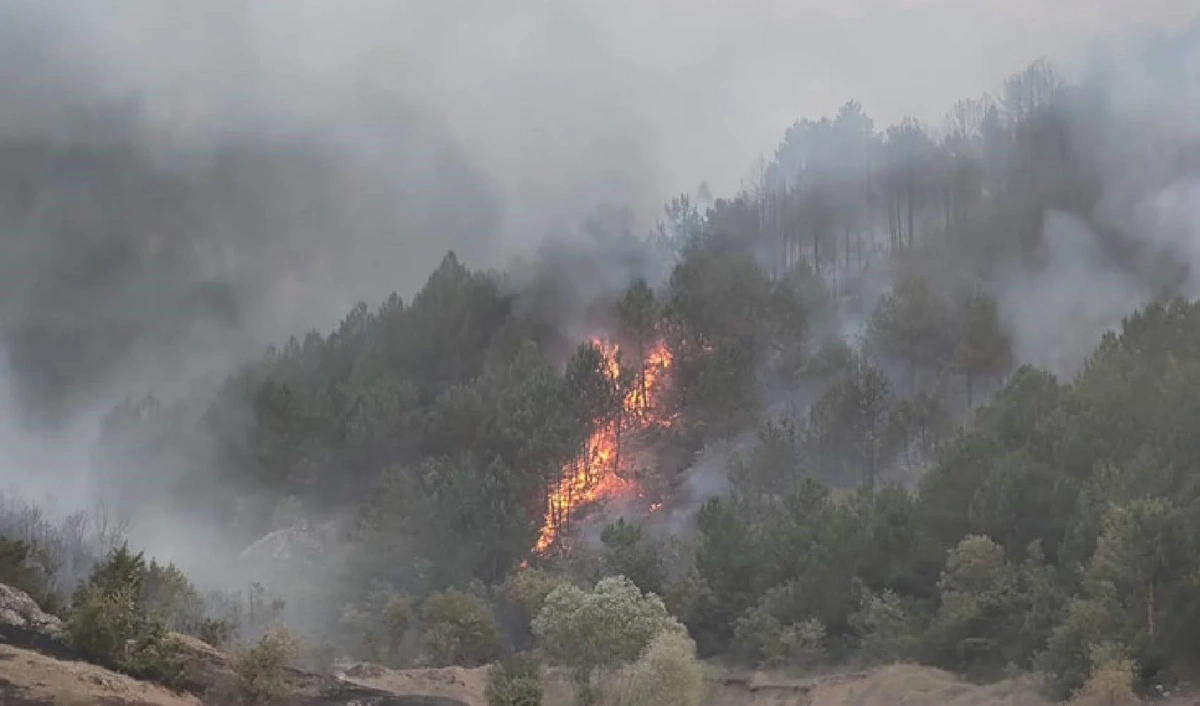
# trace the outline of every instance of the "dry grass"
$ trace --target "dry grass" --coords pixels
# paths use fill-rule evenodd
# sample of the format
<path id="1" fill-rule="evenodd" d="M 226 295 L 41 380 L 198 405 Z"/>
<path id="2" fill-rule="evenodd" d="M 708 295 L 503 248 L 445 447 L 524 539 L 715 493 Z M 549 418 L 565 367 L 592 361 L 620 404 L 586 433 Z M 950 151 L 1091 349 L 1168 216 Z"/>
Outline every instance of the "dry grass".
<path id="1" fill-rule="evenodd" d="M 0 702 L 8 706 L 20 706 L 27 704 L 62 706 L 104 706 L 121 704 L 131 706 L 199 706 L 200 702 L 193 697 L 176 694 L 160 687 L 136 680 L 84 662 L 65 662 L 37 653 L 0 644 Z"/>
<path id="2" fill-rule="evenodd" d="M 1127 661 L 1114 661 L 1102 665 L 1096 669 L 1080 691 L 1071 701 L 1072 706 L 1138 706 L 1141 702 L 1133 690 L 1135 675 L 1133 664 Z"/>

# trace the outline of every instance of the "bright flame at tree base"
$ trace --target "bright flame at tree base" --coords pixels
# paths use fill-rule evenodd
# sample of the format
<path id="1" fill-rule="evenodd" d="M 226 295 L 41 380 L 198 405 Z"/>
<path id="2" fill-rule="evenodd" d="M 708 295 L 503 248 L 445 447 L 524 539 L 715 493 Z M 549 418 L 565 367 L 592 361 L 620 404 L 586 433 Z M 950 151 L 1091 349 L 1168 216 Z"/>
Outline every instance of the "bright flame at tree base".
<path id="1" fill-rule="evenodd" d="M 598 501 L 617 497 L 634 489 L 633 484 L 621 475 L 628 467 L 628 459 L 621 457 L 621 437 L 651 428 L 669 426 L 672 421 L 661 414 L 661 403 L 673 357 L 665 343 L 660 341 L 647 354 L 636 382 L 624 395 L 621 416 L 596 428 L 587 441 L 583 455 L 566 465 L 556 486 L 549 495 L 542 530 L 533 550 L 540 555 L 552 547 L 566 528 L 572 514 L 578 508 Z M 593 343 L 603 354 L 606 375 L 615 382 L 620 376 L 619 346 L 596 339 Z"/>

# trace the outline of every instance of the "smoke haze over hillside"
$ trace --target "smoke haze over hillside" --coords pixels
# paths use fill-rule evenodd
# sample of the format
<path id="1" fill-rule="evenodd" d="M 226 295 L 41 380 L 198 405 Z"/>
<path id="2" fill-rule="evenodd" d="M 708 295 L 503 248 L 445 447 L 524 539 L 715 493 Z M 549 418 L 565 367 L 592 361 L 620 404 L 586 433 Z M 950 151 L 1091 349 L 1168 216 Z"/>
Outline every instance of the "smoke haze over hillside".
<path id="1" fill-rule="evenodd" d="M 955 99 L 997 88 L 1009 73 L 1042 54 L 1078 70 L 1096 44 L 1129 45 L 1194 20 L 1196 12 L 1168 0 L 945 2 L 913 0 L 701 2 L 678 0 L 546 2 L 539 0 L 360 0 L 356 2 L 215 0 L 204 2 L 17 0 L 0 7 L 0 336 L 7 375 L 0 387 L 1 481 L 40 495 L 71 479 L 84 480 L 96 413 L 129 394 L 178 395 L 229 372 L 236 364 L 311 326 L 328 331 L 355 300 L 377 301 L 394 289 L 409 298 L 449 248 L 473 267 L 498 265 L 578 226 L 601 204 L 629 205 L 646 231 L 666 199 L 708 180 L 719 197 L 735 192 L 794 119 L 831 113 L 856 97 L 880 127 L 911 114 L 936 125 Z M 1086 339 L 1150 295 L 1163 258 L 1181 257 L 1195 270 L 1196 184 L 1153 180 L 1158 162 L 1137 162 L 1137 188 L 1123 189 L 1120 174 L 1131 165 L 1113 141 L 1095 152 L 1112 187 L 1104 220 L 1144 230 L 1153 241 L 1131 274 L 1095 255 L 1085 224 L 1057 215 L 1048 219 L 1049 265 L 1001 297 L 1022 359 L 1056 365 L 1052 342 L 1083 307 Z M 1115 107 L 1147 125 L 1147 135 L 1195 130 L 1197 95 L 1166 96 L 1149 81 L 1155 71 L 1122 69 L 1111 74 Z M 1197 41 L 1157 61 L 1195 73 Z M 79 501 L 96 488 L 79 484 Z M 1064 302 L 1046 312 L 1045 299 Z"/>

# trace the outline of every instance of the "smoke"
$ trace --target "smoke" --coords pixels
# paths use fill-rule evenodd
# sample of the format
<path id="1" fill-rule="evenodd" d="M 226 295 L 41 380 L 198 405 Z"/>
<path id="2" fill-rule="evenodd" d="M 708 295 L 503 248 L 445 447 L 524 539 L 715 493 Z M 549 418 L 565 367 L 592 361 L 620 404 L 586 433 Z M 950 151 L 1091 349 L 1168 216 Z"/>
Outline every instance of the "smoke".
<path id="1" fill-rule="evenodd" d="M 961 3 L 890 0 L 710 3 L 676 0 L 546 2 L 542 0 L 359 0 L 353 3 L 148 0 L 14 0 L 0 6 L 0 338 L 0 483 L 27 498 L 51 494 L 66 508 L 83 507 L 99 492 L 141 507 L 133 529 L 138 542 L 188 568 L 215 566 L 212 557 L 227 551 L 217 523 L 162 503 L 149 479 L 180 478 L 189 468 L 131 468 L 122 487 L 106 487 L 88 468 L 100 412 L 126 396 L 180 397 L 210 384 L 268 345 L 312 327 L 327 329 L 355 300 L 378 300 L 394 289 L 409 296 L 449 248 L 473 266 L 499 265 L 556 235 L 543 261 L 572 264 L 513 282 L 524 307 L 552 306 L 546 317 L 558 322 L 586 317 L 588 302 L 655 268 L 622 238 L 643 233 L 668 197 L 707 180 L 719 195 L 735 191 L 757 155 L 767 152 L 796 116 L 828 114 L 853 96 L 882 124 L 909 113 L 936 120 L 952 100 L 992 84 L 1039 53 L 1076 61 L 1096 36 L 1134 37 L 1182 19 L 1179 3 L 1157 2 Z M 1161 251 L 1195 258 L 1196 188 L 1179 182 L 1140 196 L 1140 208 L 1163 225 Z M 615 238 L 587 246 L 571 230 L 602 204 L 625 204 Z M 1068 280 L 1049 269 L 1027 288 L 1051 296 L 1090 274 L 1065 255 Z M 1125 297 L 1145 294 L 1121 275 L 1095 318 L 1104 320 Z M 1057 326 L 1045 315 L 1019 340 L 1034 356 Z M 694 504 L 720 489 L 717 474 L 694 470 Z M 1172 115 L 1148 116 L 1192 126 L 1195 103 L 1180 102 Z M 1014 297 L 1006 310 L 1016 323 L 1038 302 Z M 1019 13 L 1033 8 L 1043 15 L 1035 24 Z M 1139 75 L 1125 79 L 1129 91 L 1145 84 Z"/>
<path id="2" fill-rule="evenodd" d="M 1121 320 L 1153 299 L 1164 296 L 1200 297 L 1200 56 L 1200 20 L 1185 33 L 1094 57 L 1082 79 L 1090 98 L 1082 105 L 1066 104 L 1060 115 L 1071 135 L 1072 145 L 1098 186 L 1098 197 L 1092 209 L 1076 213 L 1049 210 L 1044 214 L 1042 262 L 1039 267 L 1008 272 L 1001 280 L 1000 304 L 1013 338 L 1015 359 L 1069 376 L 1079 369 L 1104 332 L 1119 327 Z"/>
<path id="3" fill-rule="evenodd" d="M 1038 272 L 1016 274 L 1000 302 L 1009 320 L 1005 322 L 1012 333 L 1014 359 L 1061 374 L 1070 374 L 1083 362 L 1102 336 L 1149 296 L 1147 289 L 1133 276 L 1114 267 L 1105 259 L 1095 235 L 1082 219 L 1072 214 L 1050 213 L 1047 218 L 1045 233 L 1048 254 L 1044 267 Z"/>
<path id="4" fill-rule="evenodd" d="M 18 395 L 57 422 L 70 409 L 111 403 L 112 388 L 188 383 L 291 333 L 330 324 L 354 301 L 411 292 L 444 251 L 452 248 L 472 264 L 496 264 L 583 217 L 599 203 L 628 204 L 645 225 L 667 196 L 710 178 L 718 193 L 730 193 L 751 162 L 796 115 L 827 113 L 848 96 L 863 96 L 868 110 L 883 121 L 910 112 L 935 119 L 952 98 L 994 83 L 1006 72 L 1045 49 L 1078 56 L 1091 38 L 1121 26 L 1123 35 L 1160 27 L 1181 15 L 1162 4 L 1130 15 L 1128 3 L 1111 2 L 1097 12 L 1050 12 L 1036 34 L 1019 30 L 1020 18 L 991 4 L 756 2 L 736 8 L 661 0 L 646 3 L 424 2 L 369 0 L 338 10 L 315 0 L 276 4 L 221 0 L 198 7 L 175 2 L 72 3 L 19 0 L 3 8 L 5 60 L 0 86 L 8 111 L 0 129 L 6 156 L 8 243 L 4 326 Z M 984 62 L 947 62 L 982 17 L 991 21 L 990 34 L 1024 43 L 989 42 Z M 929 73 L 934 60 L 945 79 L 934 92 L 898 78 Z M 896 44 L 886 82 L 874 57 Z"/>

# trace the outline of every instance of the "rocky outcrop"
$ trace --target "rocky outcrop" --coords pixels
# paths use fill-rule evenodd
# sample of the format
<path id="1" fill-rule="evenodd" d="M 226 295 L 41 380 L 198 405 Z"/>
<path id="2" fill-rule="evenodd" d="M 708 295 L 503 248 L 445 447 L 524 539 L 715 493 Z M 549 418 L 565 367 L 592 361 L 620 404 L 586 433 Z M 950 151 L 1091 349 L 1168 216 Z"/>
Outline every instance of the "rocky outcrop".
<path id="1" fill-rule="evenodd" d="M 58 655 L 68 654 L 65 625 L 61 619 L 43 611 L 36 602 L 25 592 L 5 584 L 0 584 L 0 641 L 11 645 L 43 651 Z"/>
<path id="2" fill-rule="evenodd" d="M 260 538 L 240 552 L 238 558 L 241 563 L 250 568 L 266 564 L 287 565 L 298 567 L 319 567 L 323 565 L 329 552 L 337 545 L 340 529 L 338 522 L 328 522 L 314 527 L 303 525 L 275 530 Z"/>

